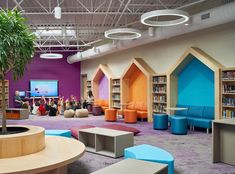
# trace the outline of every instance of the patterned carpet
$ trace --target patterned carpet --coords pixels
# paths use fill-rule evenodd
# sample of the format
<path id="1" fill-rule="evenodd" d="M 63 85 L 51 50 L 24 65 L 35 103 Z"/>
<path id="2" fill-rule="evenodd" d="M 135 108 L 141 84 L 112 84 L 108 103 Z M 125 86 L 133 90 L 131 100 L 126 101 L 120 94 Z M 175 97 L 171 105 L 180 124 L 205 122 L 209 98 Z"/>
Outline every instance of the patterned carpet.
<path id="1" fill-rule="evenodd" d="M 137 124 L 127 125 L 142 130 L 140 134 L 134 138 L 134 145 L 143 144 L 150 144 L 165 149 L 173 155 L 175 159 L 175 174 L 235 174 L 235 166 L 225 165 L 227 164 L 220 163 L 212 164 L 212 134 L 206 134 L 205 130 L 195 131 L 189 131 L 187 135 L 172 135 L 169 131 L 163 131 L 153 130 L 151 123 L 143 122 L 138 122 Z M 7 124 L 17 124 L 36 125 L 44 127 L 47 129 L 67 129 L 71 127 L 88 124 L 98 126 L 106 124 L 112 124 L 114 123 L 104 122 L 104 116 L 91 116 L 87 118 L 64 118 L 63 116 L 53 117 L 43 116 L 45 117 L 34 116 L 30 116 L 30 119 L 24 120 L 8 120 Z M 69 174 L 88 174 L 99 169 L 117 162 L 124 158 L 115 159 L 91 153 L 86 152 L 84 156 L 77 161 L 69 165 Z M 114 124 L 121 124 L 125 125 L 122 120 L 120 120 Z"/>

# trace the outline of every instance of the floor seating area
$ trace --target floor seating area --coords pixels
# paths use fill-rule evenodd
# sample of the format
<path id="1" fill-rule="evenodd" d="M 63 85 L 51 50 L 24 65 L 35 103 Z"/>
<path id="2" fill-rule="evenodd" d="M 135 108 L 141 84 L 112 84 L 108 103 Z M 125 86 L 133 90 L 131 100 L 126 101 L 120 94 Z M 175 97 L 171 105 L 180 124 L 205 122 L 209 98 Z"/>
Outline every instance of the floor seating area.
<path id="1" fill-rule="evenodd" d="M 210 128 L 211 130 L 212 126 L 212 121 L 214 118 L 214 107 L 200 106 L 194 106 L 180 105 L 176 105 L 179 107 L 189 108 L 186 110 L 182 110 L 176 111 L 176 113 L 175 114 L 168 117 L 170 122 L 172 122 L 172 118 L 177 117 L 186 117 L 187 119 L 187 124 L 192 127 L 206 128 L 208 133 Z"/>

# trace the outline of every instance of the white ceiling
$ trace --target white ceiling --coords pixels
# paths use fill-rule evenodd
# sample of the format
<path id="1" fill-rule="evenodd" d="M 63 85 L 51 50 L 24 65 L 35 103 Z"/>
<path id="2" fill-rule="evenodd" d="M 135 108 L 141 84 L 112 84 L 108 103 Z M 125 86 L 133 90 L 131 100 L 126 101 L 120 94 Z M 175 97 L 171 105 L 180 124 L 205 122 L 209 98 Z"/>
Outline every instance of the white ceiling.
<path id="1" fill-rule="evenodd" d="M 181 9 L 186 11 L 191 15 L 234 1 L 235 0 L 0 0 L 0 7 L 4 9 L 19 9 L 27 19 L 27 22 L 33 30 L 39 29 L 56 30 L 64 28 L 67 30 L 75 30 L 75 36 L 53 36 L 42 36 L 38 39 L 37 44 L 40 50 L 50 49 L 50 47 L 63 47 L 64 50 L 70 51 L 76 49 L 85 50 L 94 44 L 104 40 L 104 31 L 112 28 L 123 27 L 131 27 L 143 31 L 147 30 L 147 26 L 140 23 L 140 16 L 146 12 L 159 9 Z M 58 4 L 62 9 L 62 19 L 54 19 L 54 9 Z"/>

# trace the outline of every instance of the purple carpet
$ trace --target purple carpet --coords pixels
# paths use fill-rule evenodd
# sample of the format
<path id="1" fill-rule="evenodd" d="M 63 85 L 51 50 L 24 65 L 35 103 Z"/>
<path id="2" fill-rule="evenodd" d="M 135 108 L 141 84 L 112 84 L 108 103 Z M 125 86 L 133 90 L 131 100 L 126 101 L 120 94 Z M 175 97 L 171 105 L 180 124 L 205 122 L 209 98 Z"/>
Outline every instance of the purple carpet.
<path id="1" fill-rule="evenodd" d="M 130 126 L 141 130 L 140 134 L 134 138 L 134 145 L 143 144 L 148 144 L 156 146 L 165 149 L 173 155 L 175 159 L 175 174 L 235 174 L 235 166 L 231 166 L 226 164 L 220 163 L 212 164 L 212 134 L 206 134 L 206 130 L 190 132 L 189 130 L 188 135 L 173 135 L 168 131 L 170 130 L 164 131 L 153 130 L 151 123 L 143 122 L 139 122 L 136 124 L 128 124 L 123 123 L 123 120 L 120 120 L 114 124 L 119 124 Z M 68 129 L 71 127 L 87 124 L 98 126 L 106 124 L 113 124 L 109 122 L 105 122 L 103 116 L 91 116 L 87 118 L 64 118 L 63 116 L 53 117 L 43 116 L 45 117 L 34 116 L 30 116 L 30 119 L 24 120 L 8 120 L 7 123 L 10 124 L 19 124 L 34 125 L 41 126 L 47 129 Z M 84 156 L 75 162 L 69 165 L 69 174 L 87 174 L 122 160 L 122 158 L 115 159 L 91 153 L 86 152 Z"/>

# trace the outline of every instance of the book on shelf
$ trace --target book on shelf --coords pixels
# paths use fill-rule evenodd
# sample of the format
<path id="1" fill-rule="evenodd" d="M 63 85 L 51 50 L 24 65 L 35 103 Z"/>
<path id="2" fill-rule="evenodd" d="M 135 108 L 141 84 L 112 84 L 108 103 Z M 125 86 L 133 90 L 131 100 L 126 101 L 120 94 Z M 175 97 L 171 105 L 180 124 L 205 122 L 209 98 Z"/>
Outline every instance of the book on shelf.
<path id="1" fill-rule="evenodd" d="M 153 92 L 156 93 L 166 93 L 166 86 L 153 86 Z"/>
<path id="2" fill-rule="evenodd" d="M 164 76 L 156 76 L 158 77 L 153 77 L 153 83 L 166 83 L 166 77 Z"/>
<path id="3" fill-rule="evenodd" d="M 235 93 L 235 85 L 230 85 L 224 84 L 222 90 L 223 88 L 223 93 Z"/>
<path id="4" fill-rule="evenodd" d="M 166 96 L 164 95 L 158 95 L 153 97 L 154 102 L 166 102 Z"/>
<path id="5" fill-rule="evenodd" d="M 223 112 L 223 118 L 234 118 L 235 111 L 230 109 L 224 109 Z"/>
<path id="6" fill-rule="evenodd" d="M 223 106 L 235 106 L 235 98 L 231 98 L 223 97 L 222 100 Z"/>
<path id="7" fill-rule="evenodd" d="M 225 80 L 235 80 L 235 70 L 230 70 L 232 71 L 224 71 L 222 75 L 222 79 Z"/>
<path id="8" fill-rule="evenodd" d="M 153 108 L 154 112 L 165 113 L 165 111 L 166 105 L 162 104 L 155 104 L 157 105 L 153 105 Z"/>

